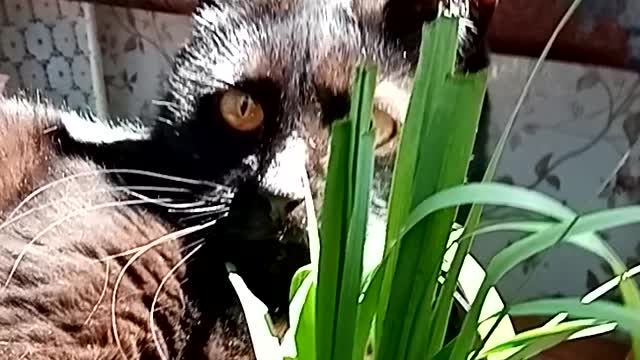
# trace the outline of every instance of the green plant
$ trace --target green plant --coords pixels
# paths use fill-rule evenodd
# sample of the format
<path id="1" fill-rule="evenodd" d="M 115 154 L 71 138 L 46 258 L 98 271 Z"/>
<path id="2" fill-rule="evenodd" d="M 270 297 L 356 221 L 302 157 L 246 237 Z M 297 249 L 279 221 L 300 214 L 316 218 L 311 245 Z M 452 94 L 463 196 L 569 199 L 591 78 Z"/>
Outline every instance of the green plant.
<path id="1" fill-rule="evenodd" d="M 486 72 L 471 74 L 454 74 L 457 38 L 458 18 L 442 16 L 424 28 L 420 57 L 393 177 L 386 240 L 383 257 L 373 271 L 364 270 L 367 214 L 373 158 L 372 100 L 376 76 L 375 68 L 367 67 L 357 70 L 352 96 L 352 108 L 346 120 L 333 124 L 327 183 L 319 230 L 313 223 L 315 216 L 308 200 L 312 263 L 298 271 L 292 282 L 290 315 L 292 324 L 281 345 L 271 334 L 265 320 L 266 309 L 247 290 L 238 276 L 232 273 L 231 278 L 243 301 L 258 359 L 295 359 L 304 360 L 363 359 L 366 355 L 376 359 L 527 359 L 563 341 L 609 331 L 618 326 L 632 334 L 635 349 L 640 350 L 640 293 L 635 282 L 625 278 L 627 268 L 596 232 L 640 220 L 640 208 L 631 207 L 580 215 L 548 196 L 522 188 L 490 182 L 499 157 L 494 156 L 483 183 L 463 185 L 486 87 Z M 596 300 L 604 291 L 579 299 L 540 300 L 506 307 L 493 287 L 513 266 L 561 242 L 571 244 L 603 258 L 619 278 L 618 283 L 625 306 Z M 494 256 L 484 272 L 468 252 L 476 234 L 508 230 L 521 232 L 521 238 Z M 546 220 L 513 222 L 479 226 L 482 205 L 507 206 L 543 215 Z M 514 333 L 508 314 L 535 314 L 555 316 L 543 327 L 519 334 Z M 455 300 L 466 312 L 459 335 L 447 343 L 445 336 Z M 451 231 L 457 206 L 474 204 L 464 228 Z M 367 354 L 367 343 L 371 344 L 374 353 Z M 579 320 L 565 321 L 571 315 Z"/>

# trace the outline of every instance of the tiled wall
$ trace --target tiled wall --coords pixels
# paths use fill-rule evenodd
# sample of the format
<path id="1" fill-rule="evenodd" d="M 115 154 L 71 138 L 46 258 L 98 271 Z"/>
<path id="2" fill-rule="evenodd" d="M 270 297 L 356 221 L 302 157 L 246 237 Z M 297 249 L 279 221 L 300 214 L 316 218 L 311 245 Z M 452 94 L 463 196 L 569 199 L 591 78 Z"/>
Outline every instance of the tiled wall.
<path id="1" fill-rule="evenodd" d="M 602 183 L 611 173 L 628 146 L 640 133 L 640 84 L 637 74 L 614 70 L 548 62 L 543 68 L 521 113 L 500 166 L 499 173 L 502 179 L 542 191 L 581 211 L 629 203 L 625 194 L 607 191 L 598 195 Z M 85 24 L 80 4 L 61 0 L 0 0 L 0 72 L 11 76 L 8 86 L 10 92 L 22 88 L 41 89 L 46 96 L 79 108 L 93 103 Z M 160 97 L 164 78 L 172 55 L 189 33 L 190 20 L 186 17 L 97 6 L 98 28 L 111 116 L 149 116 L 153 111 L 152 100 Z M 546 295 L 565 294 L 581 294 L 608 277 L 600 261 L 574 248 L 563 246 L 555 249 L 520 266 L 507 277 L 500 287 L 506 298 L 513 301 Z M 532 65 L 532 60 L 495 56 L 490 85 L 493 100 L 492 141 L 496 142 Z M 636 235 L 639 227 L 621 229 L 609 234 L 610 242 L 631 266 L 640 263 L 640 240 Z M 476 241 L 474 253 L 484 262 L 508 242 L 505 236 L 485 237 Z M 505 218 L 508 214 L 503 211 L 490 210 L 489 217 Z M 635 159 L 629 165 L 640 168 L 640 159 Z"/>

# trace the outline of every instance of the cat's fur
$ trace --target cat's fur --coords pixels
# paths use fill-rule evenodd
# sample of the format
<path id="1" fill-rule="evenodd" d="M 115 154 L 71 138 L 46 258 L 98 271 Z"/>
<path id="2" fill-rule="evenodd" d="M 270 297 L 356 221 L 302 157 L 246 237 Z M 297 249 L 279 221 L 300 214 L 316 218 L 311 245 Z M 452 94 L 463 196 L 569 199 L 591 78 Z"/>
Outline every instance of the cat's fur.
<path id="1" fill-rule="evenodd" d="M 35 238 L 0 297 L 0 358 L 49 359 L 160 359 L 160 352 L 172 359 L 253 359 L 250 341 L 239 304 L 226 276 L 225 262 L 233 263 L 252 291 L 269 306 L 276 320 L 286 321 L 289 282 L 294 271 L 308 261 L 301 208 L 304 168 L 309 173 L 315 201 L 322 199 L 328 125 L 347 111 L 352 70 L 366 60 L 379 65 L 380 78 L 375 103 L 399 120 L 403 120 L 416 61 L 422 22 L 436 16 L 435 1 L 257 0 L 204 1 L 195 11 L 192 37 L 176 56 L 169 90 L 157 122 L 150 127 L 125 119 L 117 124 L 56 109 L 45 104 L 14 99 L 0 100 L 0 221 L 25 216 L 0 229 L 0 281 L 4 284 L 23 246 Z M 238 134 L 224 127 L 216 104 L 221 93 L 232 87 L 245 91 L 263 106 L 266 122 L 258 134 Z M 115 305 L 115 319 L 120 347 L 115 340 L 111 306 L 115 282 L 132 255 L 103 259 L 146 244 L 173 231 L 219 219 L 215 225 L 152 248 L 130 265 L 120 284 Z M 371 233 L 380 235 L 394 151 L 377 158 Z M 464 71 L 474 71 L 487 66 L 486 48 L 480 39 L 483 29 L 460 33 L 465 45 L 459 64 Z M 151 304 L 162 278 L 200 244 L 198 252 L 167 278 L 155 309 L 155 330 L 161 349 L 156 348 L 149 326 Z M 471 177 L 477 179 L 483 167 L 486 122 L 482 121 Z M 76 176 L 52 186 L 16 210 L 21 200 L 40 187 L 69 176 Z M 177 177 L 173 179 L 116 170 L 135 169 Z M 134 199 L 153 203 L 110 206 L 99 205 Z M 206 208 L 213 209 L 194 219 L 194 212 Z M 139 186 L 166 187 L 162 191 Z"/>

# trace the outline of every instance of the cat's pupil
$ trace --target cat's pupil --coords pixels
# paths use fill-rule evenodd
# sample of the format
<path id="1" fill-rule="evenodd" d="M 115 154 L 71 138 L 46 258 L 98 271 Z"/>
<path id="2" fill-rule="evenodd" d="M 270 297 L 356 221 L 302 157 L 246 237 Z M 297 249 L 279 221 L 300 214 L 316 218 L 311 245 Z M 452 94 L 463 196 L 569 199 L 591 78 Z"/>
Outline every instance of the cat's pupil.
<path id="1" fill-rule="evenodd" d="M 249 107 L 249 100 L 247 96 L 243 96 L 241 100 L 240 107 L 240 113 L 243 117 L 247 115 L 247 111 Z"/>

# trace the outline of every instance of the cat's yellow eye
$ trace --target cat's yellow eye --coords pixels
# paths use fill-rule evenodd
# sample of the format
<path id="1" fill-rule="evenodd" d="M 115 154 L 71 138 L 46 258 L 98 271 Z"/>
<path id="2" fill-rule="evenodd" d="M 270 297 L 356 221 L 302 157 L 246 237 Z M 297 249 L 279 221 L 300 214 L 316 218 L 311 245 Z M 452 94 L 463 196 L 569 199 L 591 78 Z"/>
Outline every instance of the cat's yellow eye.
<path id="1" fill-rule="evenodd" d="M 242 91 L 231 89 L 224 93 L 220 101 L 220 112 L 226 122 L 233 128 L 240 131 L 251 131 L 256 129 L 263 124 L 264 114 L 262 107 L 252 99 L 252 97 Z"/>
<path id="2" fill-rule="evenodd" d="M 376 149 L 380 149 L 392 142 L 398 134 L 398 125 L 397 121 L 386 112 L 378 109 L 374 107 L 373 115 L 373 119 L 375 131 L 375 140 L 374 144 Z"/>

